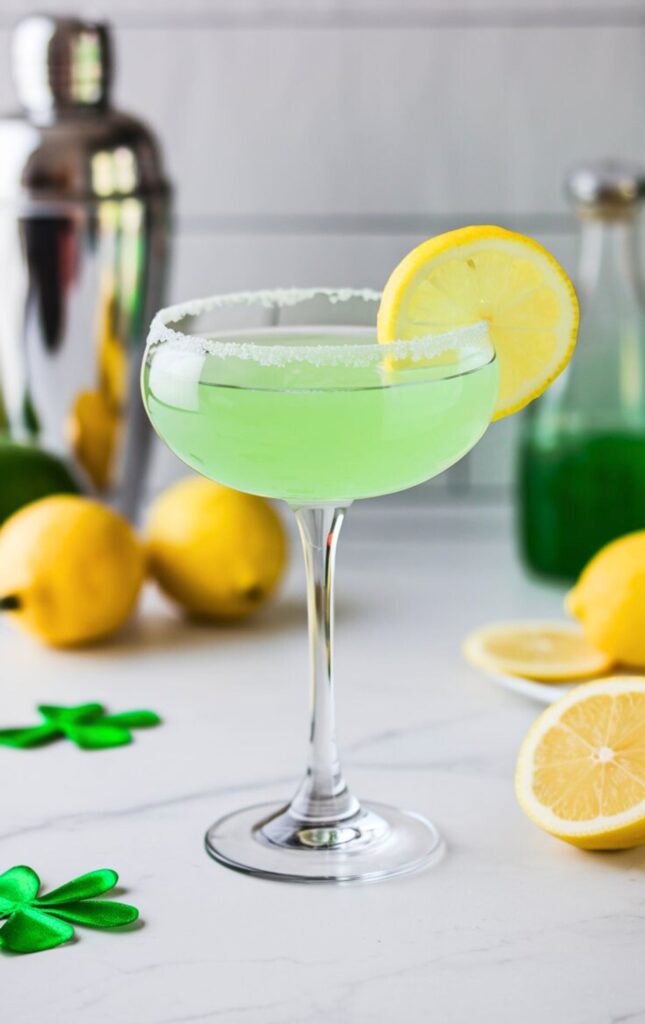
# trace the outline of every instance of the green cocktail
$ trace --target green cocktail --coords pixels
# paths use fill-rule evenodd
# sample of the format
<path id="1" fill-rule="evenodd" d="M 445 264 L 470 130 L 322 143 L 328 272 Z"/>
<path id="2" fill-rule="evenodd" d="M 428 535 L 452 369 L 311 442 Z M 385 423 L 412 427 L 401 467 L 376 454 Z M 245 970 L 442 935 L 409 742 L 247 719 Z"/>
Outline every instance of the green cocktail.
<path id="1" fill-rule="evenodd" d="M 151 351 L 144 372 L 144 394 L 147 411 L 159 435 L 183 461 L 206 476 L 237 489 L 284 500 L 293 505 L 348 502 L 405 489 L 435 476 L 462 457 L 476 442 L 489 424 L 497 393 L 498 372 L 485 331 L 478 328 L 460 332 L 458 344 L 447 350 L 444 337 L 416 347 L 423 355 L 397 370 L 396 360 L 377 344 L 373 329 L 309 329 L 240 332 L 223 340 L 210 337 L 200 352 L 170 345 Z M 244 346 L 244 359 L 231 352 L 231 346 Z"/>
<path id="2" fill-rule="evenodd" d="M 143 371 L 144 402 L 152 423 L 166 444 L 186 463 L 211 479 L 243 491 L 285 500 L 295 510 L 307 567 L 312 676 L 312 713 L 310 757 L 307 773 L 291 803 L 244 809 L 219 820 L 207 833 L 206 848 L 217 860 L 236 869 L 275 878 L 304 881 L 362 881 L 388 877 L 413 870 L 440 856 L 442 844 L 434 825 L 417 815 L 378 804 L 360 804 L 348 789 L 340 768 L 334 734 L 332 667 L 333 573 L 336 542 L 345 510 L 353 500 L 398 491 L 431 478 L 461 458 L 481 437 L 492 417 L 498 395 L 498 365 L 484 324 L 453 331 L 428 326 L 424 336 L 383 345 L 376 341 L 375 324 L 378 292 L 315 289 L 305 292 L 290 290 L 221 296 L 162 311 L 152 325 Z M 192 318 L 216 313 L 216 323 L 201 328 Z M 176 327 L 188 318 L 188 330 Z"/>

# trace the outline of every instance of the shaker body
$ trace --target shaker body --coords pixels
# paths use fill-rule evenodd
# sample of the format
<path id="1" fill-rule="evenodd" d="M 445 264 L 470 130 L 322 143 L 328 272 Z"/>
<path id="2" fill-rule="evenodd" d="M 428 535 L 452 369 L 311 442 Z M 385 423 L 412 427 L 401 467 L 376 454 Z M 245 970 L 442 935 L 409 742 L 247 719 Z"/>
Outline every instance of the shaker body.
<path id="1" fill-rule="evenodd" d="M 139 372 L 148 326 L 156 310 L 163 304 L 170 235 L 170 193 L 155 136 L 143 122 L 111 107 L 112 48 L 109 28 L 104 24 L 36 14 L 22 20 L 13 32 L 13 74 L 23 113 L 0 118 L 0 427 L 17 441 L 32 442 L 69 458 L 82 489 L 106 500 L 129 517 L 135 517 L 144 482 L 151 433 L 139 396 Z"/>
<path id="2" fill-rule="evenodd" d="M 163 303 L 169 236 L 169 211 L 164 197 L 151 201 L 133 197 L 88 203 L 65 203 L 17 210 L 0 205 L 0 353 L 0 388 L 3 414 L 10 434 L 15 440 L 34 441 L 51 451 L 70 456 L 84 489 L 106 498 L 127 516 L 135 516 L 145 476 L 150 435 L 140 403 L 138 377 L 147 328 L 154 313 Z"/>

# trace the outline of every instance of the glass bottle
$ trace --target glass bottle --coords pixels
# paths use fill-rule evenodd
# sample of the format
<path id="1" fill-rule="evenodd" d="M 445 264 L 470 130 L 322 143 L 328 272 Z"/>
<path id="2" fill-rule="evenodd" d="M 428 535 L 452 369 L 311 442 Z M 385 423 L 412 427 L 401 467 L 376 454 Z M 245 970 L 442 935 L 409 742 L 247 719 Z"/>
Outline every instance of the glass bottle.
<path id="1" fill-rule="evenodd" d="M 573 580 L 599 548 L 618 536 L 645 527 L 645 306 L 638 266 L 638 208 L 645 186 L 645 170 L 624 163 L 602 162 L 578 166 L 567 176 L 566 189 L 580 223 L 580 259 L 577 289 L 581 307 L 581 321 L 577 348 L 568 368 L 540 400 L 525 413 L 519 453 L 518 523 L 521 552 L 528 567 L 545 576 Z"/>

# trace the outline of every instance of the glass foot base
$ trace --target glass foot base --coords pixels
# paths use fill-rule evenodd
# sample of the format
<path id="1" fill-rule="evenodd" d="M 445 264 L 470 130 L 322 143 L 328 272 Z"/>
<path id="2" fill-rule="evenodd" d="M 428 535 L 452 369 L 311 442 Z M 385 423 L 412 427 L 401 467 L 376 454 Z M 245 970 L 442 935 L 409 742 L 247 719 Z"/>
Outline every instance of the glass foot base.
<path id="1" fill-rule="evenodd" d="M 377 881 L 417 871 L 439 861 L 446 847 L 433 824 L 419 815 L 380 804 L 365 803 L 357 814 L 339 823 L 313 827 L 295 820 L 283 804 L 260 804 L 230 814 L 218 820 L 208 831 L 205 838 L 206 849 L 213 858 L 233 869 L 253 875 L 293 882 L 333 882 L 340 883 Z"/>

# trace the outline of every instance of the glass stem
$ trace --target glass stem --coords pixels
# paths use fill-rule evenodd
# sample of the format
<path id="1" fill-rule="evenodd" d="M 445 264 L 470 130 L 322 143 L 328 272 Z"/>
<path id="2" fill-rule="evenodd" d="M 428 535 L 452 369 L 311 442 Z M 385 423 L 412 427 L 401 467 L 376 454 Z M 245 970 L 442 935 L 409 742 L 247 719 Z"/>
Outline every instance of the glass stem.
<path id="1" fill-rule="evenodd" d="M 306 774 L 288 810 L 294 819 L 314 825 L 338 822 L 353 816 L 360 811 L 359 803 L 348 790 L 341 770 L 336 742 L 333 673 L 334 569 L 337 542 L 346 509 L 321 506 L 294 510 L 304 551 L 306 573 L 311 676 L 311 715 L 309 760 Z"/>

